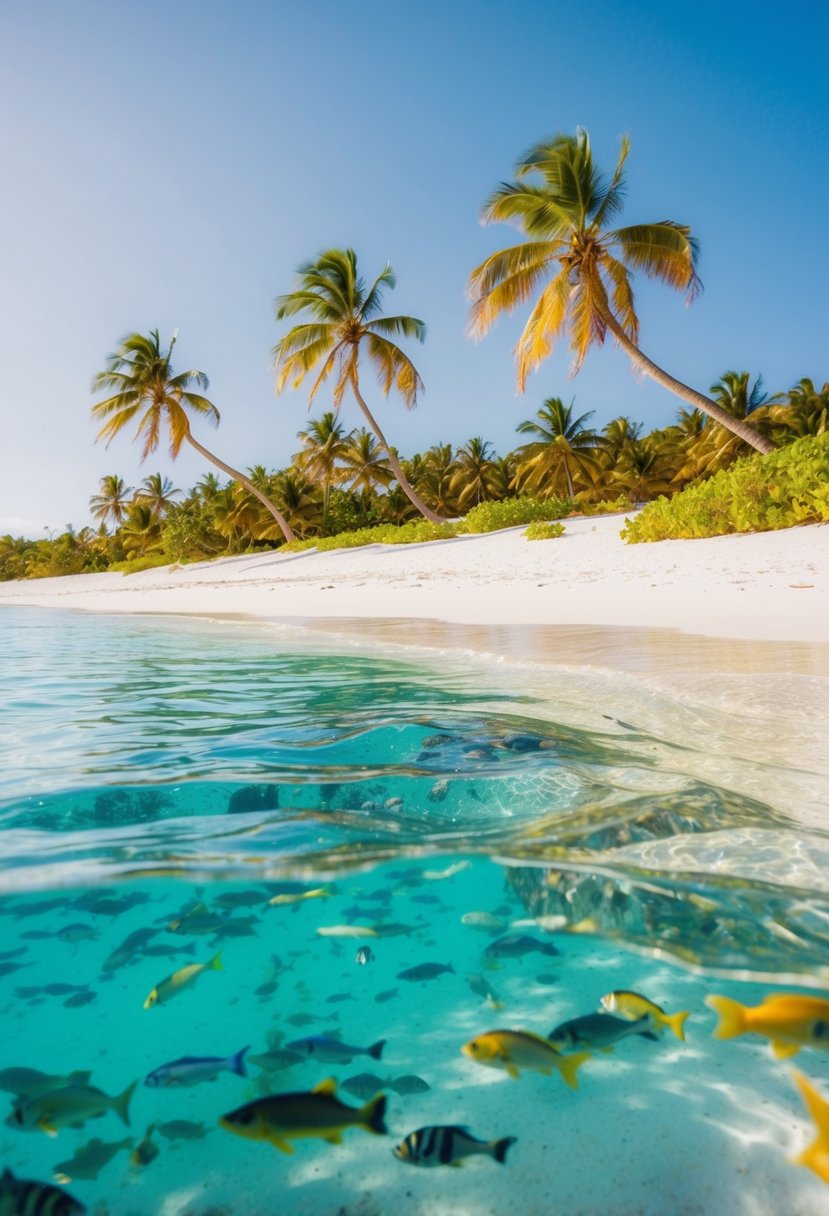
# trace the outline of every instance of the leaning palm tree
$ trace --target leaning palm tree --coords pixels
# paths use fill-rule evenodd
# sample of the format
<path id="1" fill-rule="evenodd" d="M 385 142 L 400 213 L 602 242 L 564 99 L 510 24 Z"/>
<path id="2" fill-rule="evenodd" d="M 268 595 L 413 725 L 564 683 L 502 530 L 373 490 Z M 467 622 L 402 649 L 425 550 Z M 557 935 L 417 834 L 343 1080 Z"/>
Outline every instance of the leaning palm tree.
<path id="1" fill-rule="evenodd" d="M 128 487 L 119 475 L 107 475 L 101 478 L 98 494 L 90 497 L 90 508 L 92 515 L 104 525 L 110 520 L 117 526 L 121 523 L 128 513 L 131 501 L 132 487 Z"/>
<path id="2" fill-rule="evenodd" d="M 204 373 L 195 369 L 174 375 L 170 360 L 176 337 L 175 333 L 165 354 L 161 349 L 158 331 L 154 330 L 148 335 L 134 333 L 127 335 L 108 360 L 106 368 L 93 378 L 92 392 L 112 391 L 112 395 L 92 406 L 92 418 L 107 420 L 95 438 L 106 440 L 107 444 L 139 415 L 136 438 L 143 438 L 142 461 L 158 448 L 162 425 L 166 421 L 170 443 L 170 455 L 175 460 L 185 441 L 201 455 L 254 494 L 275 519 L 286 541 L 294 539 L 292 530 L 274 504 L 241 473 L 221 460 L 194 438 L 191 432 L 187 410 L 217 425 L 220 417 L 217 407 L 201 394 L 192 391 L 191 385 L 206 390 L 209 383 Z"/>
<path id="3" fill-rule="evenodd" d="M 165 515 L 171 506 L 175 505 L 175 498 L 181 496 L 182 491 L 174 486 L 171 480 L 159 472 L 146 477 L 135 493 L 135 501 L 149 506 L 154 515 L 158 519 Z"/>
<path id="4" fill-rule="evenodd" d="M 299 266 L 297 287 L 291 292 L 277 297 L 275 308 L 277 322 L 303 313 L 309 319 L 293 327 L 273 348 L 277 393 L 287 386 L 298 387 L 313 370 L 318 369 L 309 397 L 309 406 L 326 380 L 334 374 L 333 405 L 338 409 L 349 386 L 369 426 L 383 447 L 394 475 L 404 492 L 422 514 L 435 523 L 444 521 L 422 501 L 405 476 L 398 458 L 362 396 L 359 375 L 359 356 L 363 349 L 377 372 L 384 397 L 396 386 L 406 406 L 412 408 L 422 387 L 422 379 L 410 359 L 390 338 L 400 336 L 424 341 L 425 323 L 408 315 L 386 317 L 379 315 L 384 288 L 394 288 L 396 279 L 389 263 L 368 288 L 359 274 L 354 250 L 331 249 Z"/>
<path id="5" fill-rule="evenodd" d="M 564 491 L 569 498 L 575 497 L 574 478 L 579 477 L 583 483 L 591 483 L 598 470 L 597 452 L 600 442 L 599 436 L 584 425 L 592 415 L 593 410 L 573 419 L 573 405 L 565 406 L 560 398 L 548 398 L 536 414 L 536 420 L 524 420 L 516 428 L 519 433 L 533 435 L 533 441 L 517 450 L 516 484 L 524 491 L 532 494 L 542 492 L 549 494 Z"/>
<path id="6" fill-rule="evenodd" d="M 594 164 L 588 133 L 580 129 L 575 136 L 561 135 L 538 142 L 517 162 L 515 183 L 502 183 L 484 204 L 483 222 L 512 221 L 526 233 L 527 241 L 491 255 L 471 273 L 470 288 L 473 304 L 470 332 L 482 337 L 501 314 L 529 301 L 538 288 L 542 289 L 516 347 L 519 390 L 523 392 L 527 376 L 551 353 L 557 339 L 567 331 L 574 354 L 573 374 L 580 369 L 590 346 L 603 344 L 609 330 L 636 368 L 705 413 L 761 452 L 770 452 L 774 446 L 743 420 L 734 419 L 714 402 L 661 369 L 638 348 L 638 325 L 630 274 L 636 271 L 688 292 L 690 299 L 699 289 L 696 242 L 689 227 L 669 220 L 612 229 L 607 226 L 621 211 L 625 194 L 624 167 L 630 144 L 625 136 L 614 173 L 608 180 Z"/>

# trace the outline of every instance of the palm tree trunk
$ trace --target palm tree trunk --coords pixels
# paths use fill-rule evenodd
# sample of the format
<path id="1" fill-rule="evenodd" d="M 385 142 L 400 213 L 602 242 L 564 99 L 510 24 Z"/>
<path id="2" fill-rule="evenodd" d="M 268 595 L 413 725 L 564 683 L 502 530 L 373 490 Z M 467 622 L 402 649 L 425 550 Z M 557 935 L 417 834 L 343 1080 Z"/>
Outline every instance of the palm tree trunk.
<path id="1" fill-rule="evenodd" d="M 710 399 L 672 376 L 657 365 L 634 344 L 609 310 L 602 310 L 602 316 L 609 329 L 635 366 L 658 383 L 710 417 L 716 422 L 733 433 L 760 453 L 767 454 L 775 450 L 774 445 L 746 422 L 735 418 Z"/>
<path id="2" fill-rule="evenodd" d="M 380 427 L 374 418 L 360 392 L 357 374 L 352 371 L 351 378 L 352 389 L 358 404 L 365 416 L 368 423 L 380 442 L 387 456 L 389 463 L 402 490 L 417 509 L 424 517 L 434 523 L 439 524 L 445 523 L 446 520 L 426 505 L 407 480 L 396 455 L 388 443 Z"/>
<path id="3" fill-rule="evenodd" d="M 564 456 L 563 463 L 566 479 L 568 491 L 568 495 L 571 500 L 575 498 L 575 492 L 572 478 L 567 461 L 566 456 Z"/>
<path id="4" fill-rule="evenodd" d="M 284 517 L 275 505 L 242 473 L 225 463 L 194 439 L 188 429 L 186 438 L 192 447 L 204 457 L 246 488 L 250 493 L 258 499 L 273 517 L 284 535 L 286 542 L 295 540 L 295 534 Z"/>

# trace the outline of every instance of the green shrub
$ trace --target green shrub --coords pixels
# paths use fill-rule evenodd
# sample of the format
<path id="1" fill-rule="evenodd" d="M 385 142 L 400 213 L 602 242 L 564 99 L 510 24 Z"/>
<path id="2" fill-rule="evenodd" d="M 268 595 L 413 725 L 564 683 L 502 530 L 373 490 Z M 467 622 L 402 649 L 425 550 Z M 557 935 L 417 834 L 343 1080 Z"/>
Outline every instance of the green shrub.
<path id="1" fill-rule="evenodd" d="M 388 524 L 341 533 L 335 536 L 293 541 L 282 546 L 280 552 L 296 552 L 311 549 L 322 551 L 361 547 L 373 544 L 401 544 L 420 543 L 453 537 L 457 530 L 453 524 L 434 524 L 424 519 L 409 522 L 400 526 Z"/>
<path id="2" fill-rule="evenodd" d="M 518 497 L 495 502 L 485 502 L 471 509 L 464 520 L 457 526 L 460 533 L 484 533 L 539 521 L 548 521 L 562 518 L 569 514 L 575 505 L 572 501 L 553 498 L 542 500 L 530 497 Z"/>
<path id="3" fill-rule="evenodd" d="M 625 494 L 621 494 L 614 500 L 603 500 L 591 503 L 586 502 L 578 504 L 578 509 L 586 516 L 591 516 L 623 512 L 628 512 L 634 509 L 634 505 L 631 499 Z"/>
<path id="4" fill-rule="evenodd" d="M 126 575 L 136 573 L 170 564 L 170 559 L 167 555 L 160 553 L 144 555 L 114 563 L 110 566 L 110 570 L 119 571 Z"/>
<path id="5" fill-rule="evenodd" d="M 676 538 L 696 538 L 733 533 L 773 530 L 810 522 L 829 521 L 829 437 L 828 433 L 817 437 L 805 437 L 766 456 L 758 454 L 741 459 L 707 480 L 690 486 L 670 499 L 662 497 L 649 504 L 635 517 L 627 522 L 620 535 L 630 543 Z"/>
<path id="6" fill-rule="evenodd" d="M 565 526 L 559 521 L 554 522 L 534 521 L 527 528 L 524 534 L 526 539 L 531 541 L 536 540 L 547 540 L 556 538 L 562 536 L 565 532 Z"/>

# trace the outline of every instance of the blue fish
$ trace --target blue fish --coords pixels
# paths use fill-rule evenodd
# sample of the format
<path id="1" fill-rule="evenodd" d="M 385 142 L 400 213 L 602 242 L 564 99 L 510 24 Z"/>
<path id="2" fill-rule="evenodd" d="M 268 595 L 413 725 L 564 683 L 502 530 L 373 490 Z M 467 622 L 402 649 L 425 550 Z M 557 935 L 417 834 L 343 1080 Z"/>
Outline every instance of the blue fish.
<path id="1" fill-rule="evenodd" d="M 187 1087 L 214 1080 L 220 1072 L 227 1071 L 243 1077 L 247 1076 L 244 1057 L 251 1047 L 247 1046 L 228 1058 L 216 1057 L 184 1057 L 161 1066 L 149 1074 L 145 1079 L 145 1085 L 152 1087 Z"/>

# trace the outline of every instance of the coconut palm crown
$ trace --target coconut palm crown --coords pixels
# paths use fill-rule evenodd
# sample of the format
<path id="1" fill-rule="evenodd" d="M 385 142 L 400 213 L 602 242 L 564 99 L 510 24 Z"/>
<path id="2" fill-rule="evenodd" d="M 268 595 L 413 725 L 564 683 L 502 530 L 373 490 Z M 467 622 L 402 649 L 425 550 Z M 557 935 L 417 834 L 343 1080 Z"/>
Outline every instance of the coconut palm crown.
<path id="1" fill-rule="evenodd" d="M 424 341 L 425 324 L 411 315 L 384 316 L 380 314 L 384 290 L 394 288 L 397 279 L 388 263 L 370 285 L 358 273 L 356 253 L 351 249 L 330 249 L 299 266 L 295 290 L 276 298 L 275 311 L 277 322 L 303 313 L 308 319 L 292 328 L 273 348 L 277 394 L 288 385 L 297 388 L 312 372 L 316 373 L 309 395 L 309 407 L 324 383 L 333 377 L 332 401 L 338 409 L 349 386 L 368 423 L 382 445 L 401 488 L 422 514 L 435 522 L 443 522 L 418 496 L 403 474 L 398 458 L 362 396 L 359 377 L 359 357 L 363 350 L 376 371 L 384 397 L 395 387 L 408 408 L 414 407 L 423 385 L 420 375 L 408 355 L 392 339 L 400 337 Z"/>
<path id="2" fill-rule="evenodd" d="M 588 132 L 579 129 L 574 137 L 562 134 L 538 142 L 517 162 L 514 183 L 501 183 L 483 206 L 482 222 L 514 222 L 529 239 L 493 254 L 472 272 L 469 291 L 473 301 L 470 333 L 481 338 L 500 315 L 530 301 L 540 291 L 515 349 L 519 390 L 523 392 L 528 374 L 552 353 L 556 341 L 566 332 L 574 353 L 573 374 L 580 370 L 590 346 L 603 344 L 609 330 L 637 368 L 735 432 L 760 451 L 770 451 L 772 446 L 746 422 L 729 417 L 717 404 L 659 368 L 638 348 L 639 326 L 630 276 L 637 271 L 686 292 L 691 301 L 700 289 L 697 243 L 689 227 L 671 220 L 614 228 L 610 226 L 622 210 L 625 194 L 624 168 L 631 144 L 624 136 L 616 167 L 609 179 L 594 163 Z"/>

